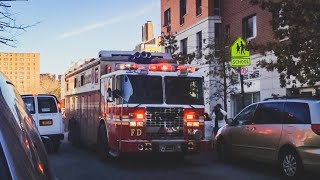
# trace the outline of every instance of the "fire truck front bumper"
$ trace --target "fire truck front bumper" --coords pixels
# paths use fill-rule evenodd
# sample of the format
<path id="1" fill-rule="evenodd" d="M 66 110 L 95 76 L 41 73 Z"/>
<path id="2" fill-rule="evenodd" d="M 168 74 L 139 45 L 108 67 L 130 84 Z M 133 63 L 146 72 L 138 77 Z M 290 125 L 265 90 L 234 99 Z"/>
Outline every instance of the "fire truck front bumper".
<path id="1" fill-rule="evenodd" d="M 198 141 L 194 140 L 122 140 L 121 143 L 121 152 L 161 152 L 159 153 L 174 152 L 193 153 L 206 152 L 210 151 L 212 148 L 212 141 L 208 140 L 202 140 Z"/>

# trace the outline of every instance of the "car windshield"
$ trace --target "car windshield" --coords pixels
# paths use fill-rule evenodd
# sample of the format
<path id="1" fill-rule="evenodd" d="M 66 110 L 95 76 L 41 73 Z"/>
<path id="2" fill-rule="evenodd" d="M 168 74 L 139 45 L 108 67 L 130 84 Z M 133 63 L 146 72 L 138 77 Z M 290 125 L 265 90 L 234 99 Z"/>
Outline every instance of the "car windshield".
<path id="1" fill-rule="evenodd" d="M 129 104 L 133 104 L 137 103 L 139 104 L 143 103 L 148 104 L 162 104 L 163 102 L 162 80 L 162 76 L 153 76 L 133 75 L 122 75 L 120 76 L 121 80 L 121 85 L 120 89 L 121 89 L 123 97 Z"/>
<path id="2" fill-rule="evenodd" d="M 165 83 L 166 101 L 167 104 L 186 104 L 203 105 L 204 103 L 203 91 L 202 84 L 202 78 L 196 77 L 174 77 L 168 76 L 164 78 Z"/>

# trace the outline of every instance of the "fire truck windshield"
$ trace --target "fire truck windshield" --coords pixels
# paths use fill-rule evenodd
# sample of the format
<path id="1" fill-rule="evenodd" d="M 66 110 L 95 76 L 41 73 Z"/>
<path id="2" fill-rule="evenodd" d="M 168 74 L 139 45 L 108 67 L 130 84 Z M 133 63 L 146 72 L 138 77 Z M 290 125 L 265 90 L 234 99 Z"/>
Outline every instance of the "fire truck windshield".
<path id="1" fill-rule="evenodd" d="M 160 76 L 154 76 L 134 75 L 123 75 L 119 76 L 120 80 L 118 85 L 117 85 L 122 92 L 122 95 L 125 100 L 130 104 L 162 104 L 163 102 L 162 77 Z"/>
<path id="2" fill-rule="evenodd" d="M 165 89 L 166 103 L 169 104 L 184 104 L 203 105 L 204 103 L 203 93 L 202 82 L 202 78 L 198 77 L 180 77 L 166 76 L 165 78 L 164 76 L 165 85 Z"/>

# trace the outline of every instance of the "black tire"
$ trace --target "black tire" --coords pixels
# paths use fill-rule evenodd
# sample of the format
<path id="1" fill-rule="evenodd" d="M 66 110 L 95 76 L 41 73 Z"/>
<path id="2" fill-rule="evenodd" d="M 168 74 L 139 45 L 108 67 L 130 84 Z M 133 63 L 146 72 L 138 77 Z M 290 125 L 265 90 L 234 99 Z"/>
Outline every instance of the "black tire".
<path id="1" fill-rule="evenodd" d="M 222 138 L 220 138 L 217 140 L 216 149 L 218 156 L 219 160 L 224 161 L 230 160 L 230 154 L 228 150 L 226 141 Z"/>
<path id="2" fill-rule="evenodd" d="M 81 135 L 80 124 L 76 123 L 75 123 L 74 127 L 71 134 L 72 134 L 72 145 L 74 145 L 76 147 L 80 148 L 82 144 L 81 141 Z"/>
<path id="3" fill-rule="evenodd" d="M 75 146 L 77 147 L 81 147 L 81 138 L 80 127 L 78 126 L 76 127 L 75 138 Z"/>
<path id="4" fill-rule="evenodd" d="M 109 150 L 109 146 L 107 136 L 106 126 L 103 124 L 101 125 L 100 126 L 98 131 L 97 144 L 97 148 L 98 154 L 101 160 L 106 160 L 110 158 Z"/>
<path id="5" fill-rule="evenodd" d="M 298 179 L 301 175 L 303 172 L 303 167 L 302 162 L 298 154 L 295 150 L 289 149 L 288 150 L 284 150 L 281 154 L 280 160 L 280 164 L 281 170 L 284 176 L 288 179 Z"/>

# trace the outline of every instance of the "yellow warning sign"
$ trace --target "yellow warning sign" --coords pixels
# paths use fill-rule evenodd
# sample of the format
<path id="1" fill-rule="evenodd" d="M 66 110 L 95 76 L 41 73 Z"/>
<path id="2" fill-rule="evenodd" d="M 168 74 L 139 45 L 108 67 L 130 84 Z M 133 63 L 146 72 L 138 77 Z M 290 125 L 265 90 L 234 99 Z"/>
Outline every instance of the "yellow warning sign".
<path id="1" fill-rule="evenodd" d="M 233 44 L 231 48 L 231 60 L 232 58 L 231 65 L 234 67 L 238 67 L 251 65 L 250 56 L 250 52 L 246 47 L 246 43 L 240 36 Z"/>

